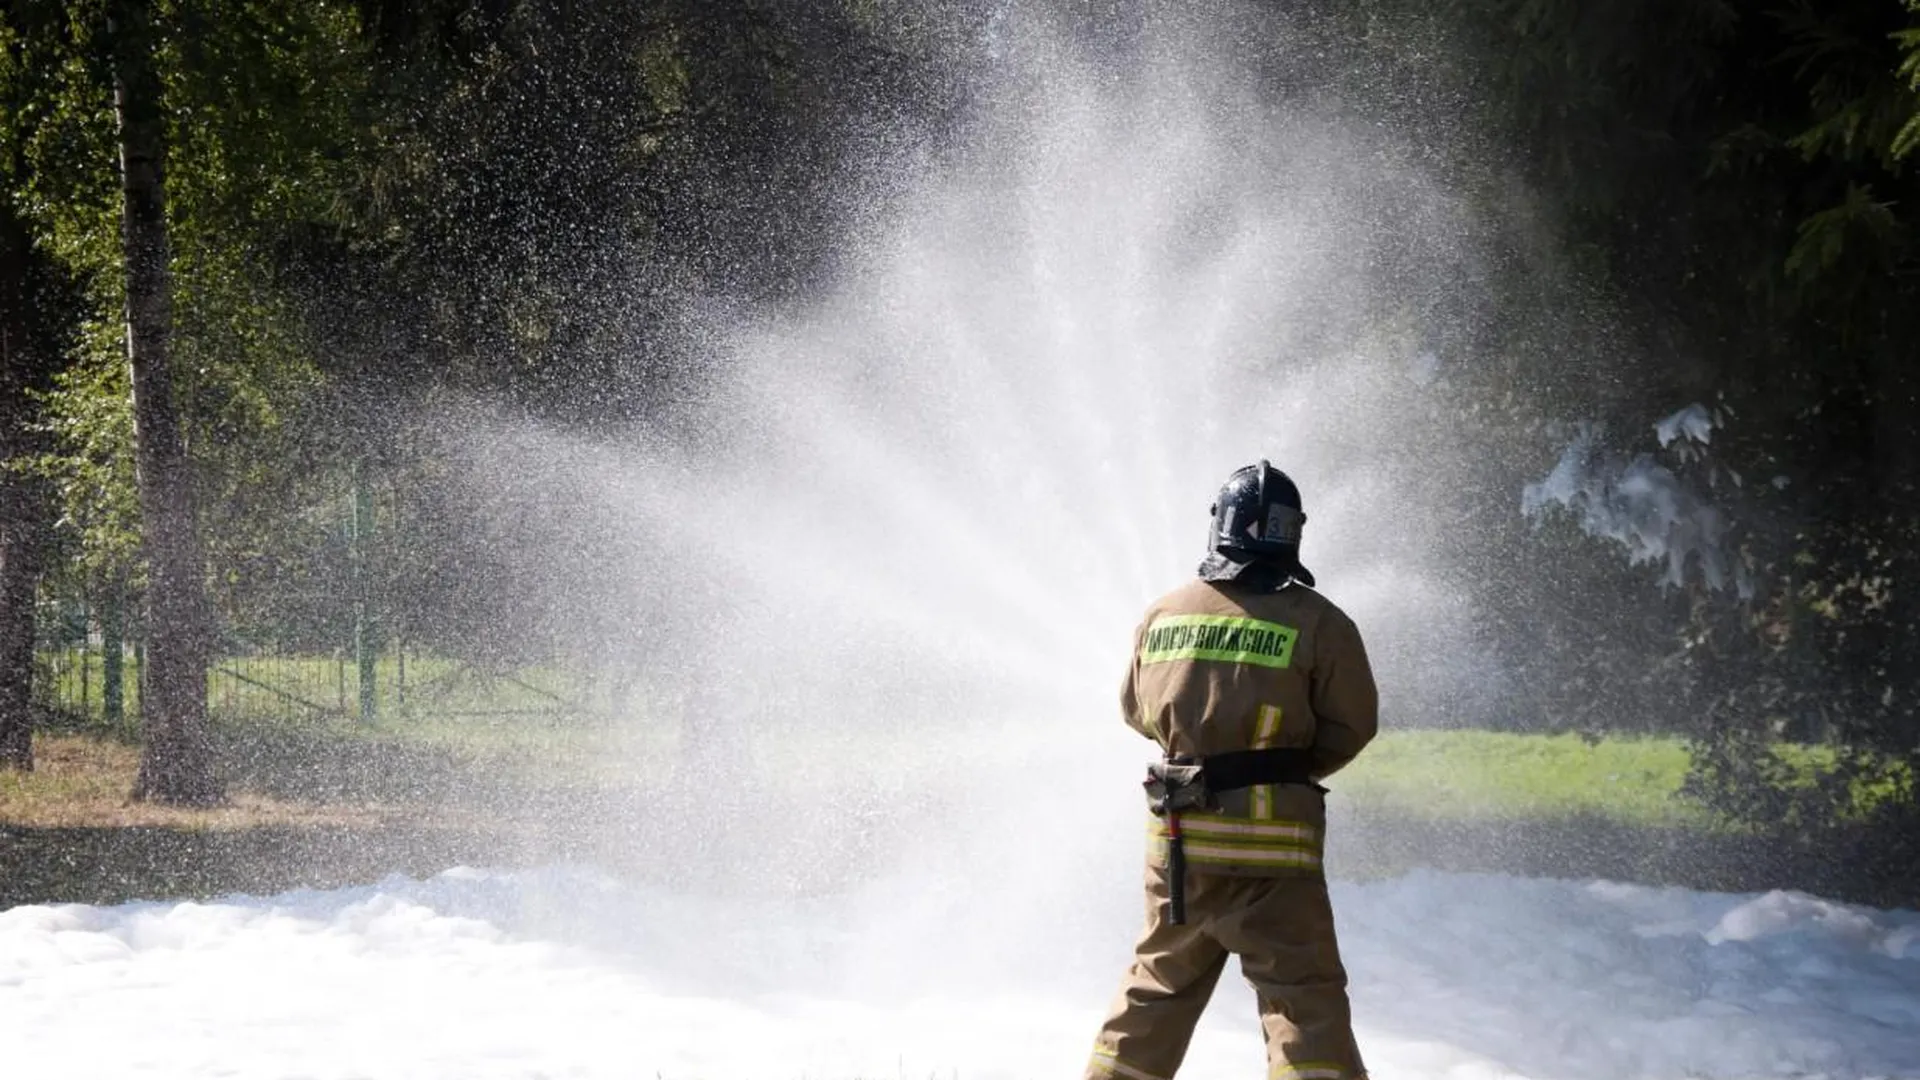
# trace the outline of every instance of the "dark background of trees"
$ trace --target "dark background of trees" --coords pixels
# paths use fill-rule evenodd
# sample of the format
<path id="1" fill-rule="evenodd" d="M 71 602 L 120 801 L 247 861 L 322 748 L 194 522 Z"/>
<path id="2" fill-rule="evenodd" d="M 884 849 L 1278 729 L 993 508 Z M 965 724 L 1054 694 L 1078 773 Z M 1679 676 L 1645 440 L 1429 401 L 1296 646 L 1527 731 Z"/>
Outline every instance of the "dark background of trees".
<path id="1" fill-rule="evenodd" d="M 1496 221 L 1498 316 L 1439 348 L 1472 357 L 1437 384 L 1468 478 L 1456 492 L 1464 530 L 1434 542 L 1477 587 L 1513 691 L 1478 722 L 1549 730 L 1682 732 L 1699 740 L 1696 792 L 1744 820 L 1870 833 L 1895 854 L 1919 832 L 1910 776 L 1920 764 L 1920 676 L 1904 637 L 1915 624 L 1915 332 L 1920 329 L 1914 146 L 1920 139 L 1920 16 L 1908 1 L 1476 0 L 1181 4 L 1112 0 L 1046 5 L 1050 25 L 1120 71 L 1169 23 L 1212 22 L 1221 54 L 1262 73 L 1271 99 L 1312 101 L 1400 131 Z M 340 577 L 344 552 L 325 506 L 356 468 L 422 493 L 409 510 L 411 564 L 389 569 L 410 636 L 455 652 L 500 646 L 522 616 L 504 569 L 461 528 L 471 495 L 436 483 L 444 467 L 383 406 L 457 391 L 585 434 L 670 421 L 670 404 L 698 387 L 701 359 L 673 329 L 674 296 L 752 305 L 805 301 L 832 275 L 836 229 L 886 182 L 873 160 L 941 150 L 968 122 L 975 66 L 1007 24 L 1007 4 L 730 0 L 360 0 L 354 3 L 153 2 L 169 127 L 181 397 L 210 562 L 245 570 L 208 582 L 225 621 L 296 646 L 324 620 L 310 602 Z M 0 380 L 0 453 L 25 466 L 8 474 L 0 545 L 0 753 L 25 723 L 17 691 L 19 605 L 34 589 L 142 590 L 118 348 L 110 40 L 101 0 L 9 0 L 0 6 L 0 266 L 6 352 Z M 1514 494 L 1566 445 L 1568 422 L 1595 420 L 1622 451 L 1650 450 L 1650 421 L 1694 400 L 1730 418 L 1707 447 L 1663 461 L 1725 511 L 1748 596 L 1690 575 L 1675 589 L 1560 515 L 1522 516 Z M 1810 782 L 1772 751 L 1782 740 L 1830 746 L 1833 762 Z M 1906 788 L 1861 821 L 1852 804 L 1863 780 Z M 1595 312 L 1577 357 L 1565 333 Z"/>

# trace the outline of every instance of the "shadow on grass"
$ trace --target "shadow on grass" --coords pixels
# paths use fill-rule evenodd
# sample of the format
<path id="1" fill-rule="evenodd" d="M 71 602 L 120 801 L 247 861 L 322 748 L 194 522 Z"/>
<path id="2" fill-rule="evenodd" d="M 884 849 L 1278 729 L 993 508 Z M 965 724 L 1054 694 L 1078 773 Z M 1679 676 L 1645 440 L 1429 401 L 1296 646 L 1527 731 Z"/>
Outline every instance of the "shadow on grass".
<path id="1" fill-rule="evenodd" d="M 1357 810 L 1338 816 L 1329 829 L 1329 864 L 1340 876 L 1364 878 L 1397 875 L 1416 868 L 1576 879 L 1592 878 L 1724 892 L 1756 892 L 1791 889 L 1878 907 L 1920 907 L 1920 837 L 1908 822 L 1885 822 L 1784 835 L 1739 834 L 1692 827 L 1625 823 L 1594 814 L 1532 820 L 1494 819 L 1442 820 L 1406 812 Z"/>
<path id="2" fill-rule="evenodd" d="M 511 867 L 582 858 L 619 870 L 641 872 L 641 865 L 622 866 L 638 854 L 543 827 L 504 821 L 475 824 L 262 825 L 219 830 L 158 827 L 0 827 L 0 909 L 27 903 L 115 903 L 138 899 L 203 898 L 232 893 L 273 894 L 296 888 L 334 888 L 375 882 L 394 873 L 423 878 L 457 865 Z M 1792 842 L 1709 834 L 1698 830 L 1623 825 L 1597 818 L 1532 821 L 1439 822 L 1408 817 L 1356 816 L 1334 823 L 1330 867 L 1342 879 L 1390 878 L 1417 869 L 1630 882 L 1727 892 L 1791 889 L 1878 907 L 1920 907 L 1920 884 L 1911 855 L 1885 849 L 1883 838 L 1837 835 Z M 1870 859 L 1860 849 L 1866 843 L 1876 846 Z"/>
<path id="3" fill-rule="evenodd" d="M 111 903 L 154 898 L 202 898 L 235 893 L 270 894 L 301 887 L 329 888 L 375 881 L 394 873 L 429 876 L 450 866 L 484 861 L 490 850 L 485 838 L 457 830 L 399 826 L 261 826 L 216 830 L 139 826 L 117 827 L 29 827 L 0 825 L 0 909 L 27 903 Z"/>
<path id="4" fill-rule="evenodd" d="M 98 727 L 48 728 L 66 741 L 46 748 L 49 778 L 57 762 L 64 785 L 50 778 L 24 816 L 0 821 L 0 909 L 26 903 L 112 903 L 135 899 L 199 898 L 237 892 L 270 894 L 301 887 L 329 888 L 376 881 L 392 874 L 428 876 L 458 865 L 508 867 L 580 856 L 586 826 L 605 817 L 605 794 L 548 778 L 536 781 L 509 758 L 364 734 L 295 727 L 221 724 L 213 729 L 215 764 L 233 801 L 230 805 L 203 812 L 149 809 L 128 801 L 138 763 L 136 744 Z"/>
<path id="5" fill-rule="evenodd" d="M 417 740 L 384 733 L 318 726 L 221 724 L 214 731 L 216 766 L 231 790 L 251 792 L 281 800 L 334 805 L 369 804 L 474 809 L 519 813 L 547 804 L 572 805 L 604 794 L 609 784 L 621 785 L 582 761 L 567 762 L 535 747 Z"/>
<path id="6" fill-rule="evenodd" d="M 287 800 L 316 803 L 445 803 L 473 795 L 479 787 L 494 788 L 507 779 L 474 759 L 449 748 L 387 739 L 356 737 L 303 728 L 221 726 L 214 735 L 217 765 L 229 787 Z"/>

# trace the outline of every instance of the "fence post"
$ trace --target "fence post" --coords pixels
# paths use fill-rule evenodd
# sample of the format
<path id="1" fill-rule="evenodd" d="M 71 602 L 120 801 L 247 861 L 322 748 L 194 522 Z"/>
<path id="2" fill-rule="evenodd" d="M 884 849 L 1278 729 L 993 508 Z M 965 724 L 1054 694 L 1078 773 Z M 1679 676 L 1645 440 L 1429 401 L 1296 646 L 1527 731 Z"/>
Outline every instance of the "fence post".
<path id="1" fill-rule="evenodd" d="M 370 608 L 370 585 L 367 572 L 367 550 L 373 529 L 373 500 L 362 463 L 356 461 L 353 466 L 353 504 L 350 557 L 354 603 L 354 647 L 358 671 L 358 703 L 360 720 L 371 723 L 376 713 L 376 664 L 375 629 Z"/>
<path id="2" fill-rule="evenodd" d="M 103 661 L 103 713 L 106 724 L 114 729 L 123 726 L 125 719 L 124 692 L 124 650 L 125 646 L 123 594 L 120 583 L 116 581 L 109 586 L 105 602 L 100 611 Z"/>
<path id="3" fill-rule="evenodd" d="M 91 721 L 91 687 L 90 672 L 91 618 L 90 605 L 81 604 L 80 637 L 78 648 L 78 662 L 80 678 L 80 715 L 87 720 Z"/>

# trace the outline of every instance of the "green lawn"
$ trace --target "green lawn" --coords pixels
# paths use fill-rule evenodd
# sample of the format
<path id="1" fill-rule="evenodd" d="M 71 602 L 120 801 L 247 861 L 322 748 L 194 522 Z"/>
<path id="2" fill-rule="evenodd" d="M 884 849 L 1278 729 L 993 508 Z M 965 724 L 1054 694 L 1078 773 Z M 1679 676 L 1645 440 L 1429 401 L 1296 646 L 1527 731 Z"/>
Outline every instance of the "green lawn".
<path id="1" fill-rule="evenodd" d="M 1711 817 L 1676 794 L 1690 764 L 1688 748 L 1678 739 L 1607 738 L 1591 745 L 1576 737 L 1461 731 L 1386 732 L 1352 765 L 1330 781 L 1338 799 L 1358 808 L 1376 808 L 1434 818 L 1549 818 L 1594 814 L 1637 825 L 1702 825 Z M 386 717 L 372 725 L 337 721 L 312 727 L 342 739 L 384 741 L 444 749 L 464 757 L 504 762 L 534 781 L 603 782 L 663 768 L 676 752 L 678 728 L 577 717 L 477 717 Z"/>
<path id="2" fill-rule="evenodd" d="M 1328 782 L 1338 798 L 1357 808 L 1382 808 L 1440 818 L 1545 818 L 1592 814 L 1640 825 L 1704 825 L 1711 815 L 1677 795 L 1690 764 L 1689 749 L 1679 739 L 1610 737 L 1590 743 L 1574 735 L 1537 735 L 1463 730 L 1385 732 L 1351 765 Z"/>
<path id="3" fill-rule="evenodd" d="M 535 785 L 641 783 L 670 768 L 680 733 L 678 723 L 646 724 L 620 719 L 619 689 L 582 673 L 536 665 L 497 673 L 431 656 L 386 654 L 375 665 L 375 718 L 360 720 L 358 669 L 343 656 L 224 658 L 209 671 L 209 704 L 229 742 L 310 746 L 382 745 L 437 752 L 452 760 L 491 762 Z M 1633 826 L 1717 828 L 1716 816 L 1678 794 L 1692 761 L 1687 743 L 1673 737 L 1547 735 L 1453 730 L 1384 732 L 1356 762 L 1329 782 L 1340 805 L 1435 820 L 1547 820 L 1594 816 Z M 41 654 L 64 714 L 83 730 L 99 730 L 103 676 L 100 657 L 72 651 Z M 1833 764 L 1832 751 L 1788 745 L 1778 750 L 1782 760 L 1812 776 Z M 1896 797 L 1911 784 L 1899 770 L 1888 779 L 1858 781 L 1859 805 Z M 137 669 L 127 664 L 125 693 L 130 712 L 137 707 Z M 124 740 L 135 736 L 130 728 L 110 733 Z"/>

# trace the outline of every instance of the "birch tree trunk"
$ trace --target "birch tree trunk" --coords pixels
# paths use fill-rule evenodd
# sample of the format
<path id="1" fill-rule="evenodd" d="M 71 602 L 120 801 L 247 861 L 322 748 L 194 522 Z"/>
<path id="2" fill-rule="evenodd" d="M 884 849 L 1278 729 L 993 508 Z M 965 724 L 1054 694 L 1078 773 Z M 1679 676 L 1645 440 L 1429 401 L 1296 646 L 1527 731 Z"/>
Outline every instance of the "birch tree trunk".
<path id="1" fill-rule="evenodd" d="M 172 311 L 164 172 L 165 133 L 150 4 L 145 0 L 113 0 L 109 8 L 123 191 L 122 237 L 126 269 L 126 325 L 135 425 L 136 465 L 148 583 L 146 594 L 150 632 L 141 704 L 144 745 L 135 798 L 199 806 L 220 801 L 223 795 L 213 770 L 206 728 L 206 672 L 209 642 L 201 555 L 195 532 L 195 512 L 190 470 L 174 398 L 169 358 Z"/>

